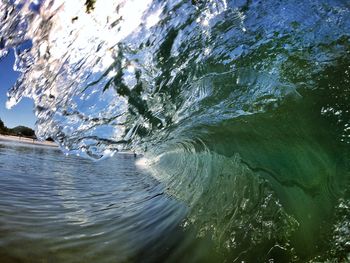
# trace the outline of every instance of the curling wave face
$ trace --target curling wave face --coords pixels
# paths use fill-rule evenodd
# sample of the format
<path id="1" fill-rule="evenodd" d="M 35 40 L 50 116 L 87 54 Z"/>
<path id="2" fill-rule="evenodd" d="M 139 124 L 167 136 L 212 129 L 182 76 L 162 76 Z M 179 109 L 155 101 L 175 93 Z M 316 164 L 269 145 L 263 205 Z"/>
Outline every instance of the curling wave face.
<path id="1" fill-rule="evenodd" d="M 228 1 L 224 0 L 172 1 L 18 1 L 2 0 L 0 7 L 0 55 L 5 55 L 10 48 L 14 48 L 16 53 L 15 69 L 21 72 L 21 77 L 10 91 L 8 106 L 14 106 L 23 96 L 34 99 L 38 136 L 55 138 L 64 151 L 82 153 L 93 158 L 111 155 L 118 150 L 133 149 L 146 155 L 144 162 L 155 177 L 166 185 L 167 193 L 184 202 L 191 208 L 183 227 L 192 225 L 197 229 L 199 238 L 210 235 L 220 250 L 238 260 L 253 259 L 260 253 L 266 257 L 295 261 L 309 259 L 315 256 L 346 258 L 346 245 L 349 241 L 338 226 L 349 220 L 347 211 L 340 216 L 333 216 L 337 206 L 344 203 L 349 192 L 349 145 L 350 141 L 349 84 L 350 80 L 349 55 L 350 13 L 347 1 Z M 327 243 L 319 240 L 322 235 L 341 241 Z"/>
<path id="2" fill-rule="evenodd" d="M 194 125 L 216 124 L 224 120 L 265 111 L 277 107 L 287 97 L 298 98 L 302 89 L 317 89 L 315 79 L 328 65 L 337 65 L 337 59 L 342 58 L 348 54 L 349 13 L 347 4 L 341 1 L 271 2 L 267 3 L 244 1 L 167 1 L 51 1 L 3 1 L 1 5 L 1 50 L 4 55 L 10 47 L 16 49 L 16 69 L 23 74 L 9 94 L 8 108 L 12 106 L 25 96 L 34 99 L 38 119 L 37 132 L 42 137 L 51 136 L 70 150 L 82 150 L 95 157 L 112 150 L 135 146 L 145 141 L 158 141 L 154 138 L 168 139 L 169 134 L 179 129 L 190 129 Z"/>

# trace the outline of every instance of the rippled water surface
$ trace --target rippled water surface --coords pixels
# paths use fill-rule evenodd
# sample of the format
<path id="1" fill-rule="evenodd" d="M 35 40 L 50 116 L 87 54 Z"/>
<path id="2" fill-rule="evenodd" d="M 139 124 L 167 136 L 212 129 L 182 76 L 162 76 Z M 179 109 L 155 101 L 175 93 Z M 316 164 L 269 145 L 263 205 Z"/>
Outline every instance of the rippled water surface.
<path id="1" fill-rule="evenodd" d="M 164 187 L 135 167 L 133 154 L 118 155 L 112 159 L 98 163 L 75 157 L 66 157 L 56 149 L 0 142 L 0 165 L 1 169 L 0 186 L 0 262 L 149 262 L 162 261 L 176 243 L 180 241 L 183 234 L 178 225 L 186 211 L 185 207 L 171 197 L 164 195 Z"/>
<path id="2" fill-rule="evenodd" d="M 12 107 L 24 97 L 34 99 L 37 135 L 42 138 L 51 137 L 58 143 L 61 151 L 89 158 L 64 157 L 57 151 L 3 144 L 1 184 L 1 253 L 6 260 L 29 260 L 25 253 L 37 259 L 51 257 L 59 261 L 84 261 L 179 262 L 350 262 L 350 107 L 350 7 L 348 1 L 336 0 L 238 0 L 139 0 L 75 0 L 0 0 L 0 56 L 5 56 L 12 48 L 16 56 L 14 69 L 20 72 L 20 78 L 9 91 L 7 106 Z M 136 151 L 141 157 L 135 161 L 131 155 L 115 155 L 122 150 Z"/>
<path id="3" fill-rule="evenodd" d="M 328 255 L 344 263 L 348 244 L 349 202 L 343 199 L 337 200 L 320 187 L 314 190 L 321 193 L 305 193 L 291 182 L 285 186 L 293 188 L 287 193 L 280 188 L 282 203 L 287 204 L 288 215 L 272 190 L 247 167 L 237 156 L 228 160 L 224 157 L 207 155 L 192 157 L 190 153 L 180 152 L 181 159 L 173 156 L 163 158 L 177 159 L 176 165 L 189 166 L 185 169 L 198 169 L 203 172 L 207 169 L 218 177 L 208 185 L 204 182 L 190 182 L 184 178 L 181 186 L 171 186 L 167 189 L 148 173 L 141 157 L 136 158 L 131 154 L 118 154 L 111 159 L 95 162 L 77 157 L 66 157 L 56 148 L 1 142 L 0 147 L 0 252 L 1 262 L 179 262 L 228 262 L 244 258 L 256 262 L 257 252 L 262 262 L 274 259 L 278 262 L 300 262 L 320 256 L 325 261 Z M 179 197 L 188 199 L 195 194 L 196 189 L 191 189 L 191 183 L 203 190 L 194 208 L 190 209 Z M 179 171 L 171 162 L 165 161 L 169 172 Z M 299 198 L 299 200 L 288 200 L 288 198 Z M 323 249 L 330 250 L 325 255 Z"/>

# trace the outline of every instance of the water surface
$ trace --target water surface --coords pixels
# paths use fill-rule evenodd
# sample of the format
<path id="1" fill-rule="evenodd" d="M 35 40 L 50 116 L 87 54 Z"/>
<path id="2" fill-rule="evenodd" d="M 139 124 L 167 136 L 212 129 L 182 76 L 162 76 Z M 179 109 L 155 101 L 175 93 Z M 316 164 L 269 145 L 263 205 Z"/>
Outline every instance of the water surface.
<path id="1" fill-rule="evenodd" d="M 186 207 L 165 194 L 163 187 L 158 182 L 135 167 L 134 158 L 132 154 L 121 154 L 112 159 L 96 162 L 77 157 L 65 157 L 60 150 L 46 147 L 24 145 L 5 142 L 0 142 L 0 254 L 1 262 L 151 262 L 162 261 L 174 244 L 179 242 L 183 233 L 178 227 L 186 212 Z"/>
<path id="2" fill-rule="evenodd" d="M 64 152 L 96 160 L 105 158 L 123 150 L 135 151 L 145 157 L 135 166 L 133 156 L 121 155 L 97 163 L 75 157 L 65 158 L 57 152 L 42 149 L 4 146 L 2 175 L 4 220 L 4 252 L 7 258 L 27 258 L 21 253 L 33 253 L 40 259 L 51 253 L 54 258 L 66 257 L 65 261 L 76 260 L 78 255 L 87 260 L 108 261 L 112 258 L 118 261 L 249 262 L 350 262 L 349 246 L 350 142 L 350 41 L 350 7 L 348 1 L 332 0 L 239 0 L 200 0 L 196 1 L 172 0 L 125 0 L 67 1 L 1 0 L 0 5 L 0 56 L 5 56 L 12 47 L 16 52 L 15 69 L 21 72 L 19 79 L 9 92 L 8 108 L 14 105 L 24 97 L 33 98 L 37 117 L 36 132 L 40 138 L 52 137 Z M 23 239 L 34 245 L 23 250 Z"/>

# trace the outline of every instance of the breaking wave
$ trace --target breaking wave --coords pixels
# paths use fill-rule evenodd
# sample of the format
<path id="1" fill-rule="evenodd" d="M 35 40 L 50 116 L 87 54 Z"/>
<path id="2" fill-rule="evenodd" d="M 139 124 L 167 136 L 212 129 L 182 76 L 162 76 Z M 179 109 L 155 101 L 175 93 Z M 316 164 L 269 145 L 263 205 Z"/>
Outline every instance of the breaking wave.
<path id="1" fill-rule="evenodd" d="M 348 259 L 346 231 L 340 230 L 338 221 L 349 223 L 348 211 L 340 217 L 333 214 L 344 201 L 349 190 L 350 96 L 350 66 L 349 62 L 350 6 L 346 1 L 248 1 L 204 0 L 182 1 L 130 0 L 126 1 L 0 0 L 0 56 L 5 56 L 12 47 L 15 51 L 16 59 L 14 69 L 22 74 L 9 93 L 8 107 L 12 107 L 24 97 L 33 98 L 35 105 L 37 135 L 42 138 L 51 137 L 67 152 L 80 154 L 97 159 L 125 150 L 133 150 L 144 155 L 143 163 L 155 178 L 165 185 L 168 193 L 192 208 L 182 226 L 197 228 L 199 238 L 208 236 L 215 241 L 218 250 L 236 260 L 252 260 L 261 254 L 263 259 L 275 258 L 287 261 L 310 260 L 315 257 Z M 320 240 L 323 236 L 333 236 L 338 242 Z"/>

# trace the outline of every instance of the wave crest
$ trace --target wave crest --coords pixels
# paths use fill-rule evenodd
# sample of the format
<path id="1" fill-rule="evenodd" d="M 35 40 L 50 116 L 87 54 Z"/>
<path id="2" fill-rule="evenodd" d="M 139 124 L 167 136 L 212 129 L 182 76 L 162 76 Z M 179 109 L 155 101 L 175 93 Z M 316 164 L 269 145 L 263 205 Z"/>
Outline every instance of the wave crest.
<path id="1" fill-rule="evenodd" d="M 316 5 L 311 1 L 290 3 L 274 2 L 194 1 L 190 3 L 182 1 L 93 1 L 91 5 L 84 1 L 17 1 L 3 0 L 0 8 L 1 26 L 0 32 L 2 56 L 10 48 L 16 48 L 16 69 L 22 73 L 20 78 L 10 92 L 9 107 L 19 102 L 22 97 L 31 97 L 35 103 L 37 120 L 37 132 L 40 137 L 53 137 L 66 149 L 72 151 L 82 151 L 96 158 L 113 151 L 139 146 L 144 142 L 157 142 L 157 138 L 167 138 L 169 133 L 182 128 L 178 123 L 192 123 L 206 119 L 227 119 L 266 110 L 290 94 L 298 94 L 297 89 L 313 84 L 312 75 L 320 71 L 346 53 L 346 44 L 349 16 L 346 4 L 338 1 L 321 1 Z"/>

